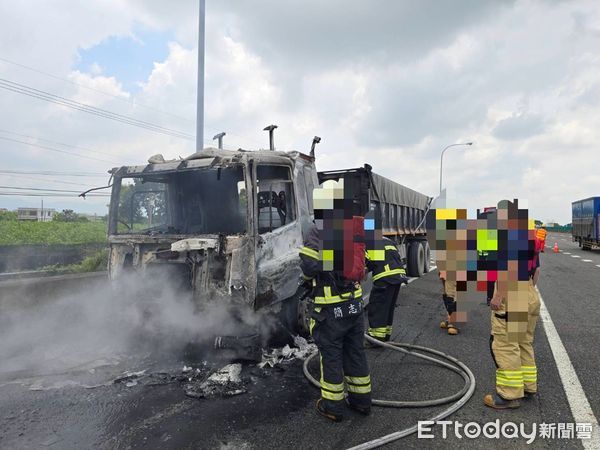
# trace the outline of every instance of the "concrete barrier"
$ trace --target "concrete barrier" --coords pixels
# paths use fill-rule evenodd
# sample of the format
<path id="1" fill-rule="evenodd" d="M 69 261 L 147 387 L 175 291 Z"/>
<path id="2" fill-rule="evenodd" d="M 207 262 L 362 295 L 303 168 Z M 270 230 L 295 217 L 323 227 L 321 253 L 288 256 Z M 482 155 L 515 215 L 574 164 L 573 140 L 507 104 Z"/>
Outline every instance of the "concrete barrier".
<path id="1" fill-rule="evenodd" d="M 88 290 L 93 289 L 102 289 L 107 287 L 109 282 L 107 271 L 76 274 L 72 274 L 35 278 L 0 281 L 0 315 L 5 311 L 17 308 L 25 308 L 34 307 L 39 304 L 55 300 L 66 295 L 80 291 L 84 289 Z"/>
<path id="2" fill-rule="evenodd" d="M 107 247 L 107 243 L 92 243 L 88 244 L 77 244 L 25 245 L 4 245 L 0 246 L 0 272 L 11 272 L 31 270 L 35 270 L 45 266 L 74 264 L 80 262 L 87 256 L 89 256 Z"/>

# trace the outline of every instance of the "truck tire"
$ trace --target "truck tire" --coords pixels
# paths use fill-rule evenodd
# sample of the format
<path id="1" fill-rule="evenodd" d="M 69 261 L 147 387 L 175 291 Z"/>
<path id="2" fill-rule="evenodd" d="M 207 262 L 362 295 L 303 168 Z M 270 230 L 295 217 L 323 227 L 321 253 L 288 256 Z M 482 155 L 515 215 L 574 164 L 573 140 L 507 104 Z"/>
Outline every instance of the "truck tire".
<path id="1" fill-rule="evenodd" d="M 409 276 L 414 277 L 419 277 L 424 274 L 425 260 L 425 251 L 422 244 L 418 241 L 414 241 L 409 244 L 408 252 L 407 265 L 407 272 Z"/>
<path id="2" fill-rule="evenodd" d="M 310 319 L 310 301 L 305 297 L 308 293 L 308 289 L 300 286 L 295 294 L 291 297 L 283 301 L 281 310 L 279 314 L 279 320 L 288 332 L 292 334 L 299 334 L 305 337 L 310 335 L 309 329 Z"/>
<path id="3" fill-rule="evenodd" d="M 424 273 L 428 273 L 430 271 L 431 265 L 431 252 L 429 244 L 427 241 L 423 241 L 424 253 Z"/>

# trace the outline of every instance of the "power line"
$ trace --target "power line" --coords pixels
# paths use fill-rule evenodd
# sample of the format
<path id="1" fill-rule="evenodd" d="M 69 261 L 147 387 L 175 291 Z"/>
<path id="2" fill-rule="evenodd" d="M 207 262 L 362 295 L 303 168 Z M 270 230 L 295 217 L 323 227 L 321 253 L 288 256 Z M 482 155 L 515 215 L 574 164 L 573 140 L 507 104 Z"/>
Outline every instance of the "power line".
<path id="1" fill-rule="evenodd" d="M 68 190 L 60 189 L 42 188 L 26 187 L 4 186 L 0 186 L 0 189 L 12 189 L 17 190 L 38 191 L 56 192 L 69 193 L 76 193 L 78 194 L 82 191 L 76 190 Z"/>
<path id="2" fill-rule="evenodd" d="M 23 175 L 5 174 L 0 173 L 0 175 L 10 178 L 26 179 L 36 181 L 45 180 L 43 181 L 61 184 L 80 186 L 89 186 L 89 182 L 88 184 L 72 182 L 52 179 L 47 179 L 36 177 Z"/>
<path id="3" fill-rule="evenodd" d="M 65 82 L 100 94 L 114 98 L 131 106 L 144 108 L 155 112 L 163 114 L 191 123 L 195 124 L 195 120 L 165 111 L 133 100 L 129 100 L 117 95 L 106 92 L 56 75 L 30 66 L 0 57 L 0 61 L 40 74 L 47 76 L 51 78 Z M 249 140 L 259 145 L 263 145 L 263 143 L 256 140 L 239 135 L 232 132 L 228 131 L 228 135 L 238 137 L 245 140 Z M 204 127 L 205 129 L 217 132 L 223 131 L 215 128 Z M 210 144 L 210 140 L 204 143 Z"/>
<path id="4" fill-rule="evenodd" d="M 12 196 L 55 196 L 78 197 L 82 190 L 70 190 L 64 189 L 42 188 L 29 187 L 11 186 L 0 186 L 0 189 L 9 189 L 9 191 L 0 191 L 1 195 Z M 94 197 L 110 197 L 111 193 L 92 192 L 94 193 L 86 194 Z M 26 191 L 24 192 L 13 192 L 15 191 Z"/>
<path id="5" fill-rule="evenodd" d="M 117 95 L 105 92 L 59 76 L 35 68 L 0 57 L 0 61 L 34 72 L 83 88 L 103 95 L 112 97 L 118 100 L 129 104 L 133 106 L 141 107 L 152 111 L 170 116 L 182 120 L 192 123 L 196 123 L 194 120 L 158 109 L 135 101 L 130 101 Z"/>
<path id="6" fill-rule="evenodd" d="M 172 129 L 116 113 L 62 97 L 54 94 L 2 78 L 0 78 L 0 88 L 13 92 L 35 98 L 90 114 L 126 124 L 134 126 L 158 133 L 189 140 L 195 140 L 194 135 L 177 130 Z"/>
<path id="7" fill-rule="evenodd" d="M 8 196 L 31 197 L 52 197 L 71 198 L 75 199 L 79 197 L 77 194 L 67 194 L 61 193 L 53 194 L 55 193 L 50 194 L 44 193 L 29 193 L 7 192 L 1 191 L 0 196 Z M 106 198 L 110 197 L 110 194 L 86 194 L 86 197 L 102 197 Z"/>
<path id="8" fill-rule="evenodd" d="M 1 78 L 0 79 L 0 88 L 10 91 L 71 108 L 77 110 L 101 117 L 135 126 L 159 133 L 181 138 L 193 140 L 193 135 L 176 130 L 171 129 L 133 118 L 133 117 L 121 115 L 116 113 L 62 97 L 51 93 L 33 88 Z"/>
<path id="9" fill-rule="evenodd" d="M 95 153 L 111 157 L 118 156 L 112 153 L 99 151 L 66 143 L 58 142 L 46 139 L 28 135 L 2 129 L 0 129 L 0 132 L 26 138 L 57 145 L 61 145 L 67 147 L 82 150 L 93 153 Z"/>
<path id="10" fill-rule="evenodd" d="M 10 170 L 0 170 L 0 174 L 8 174 L 31 175 L 39 175 L 62 176 L 89 177 L 105 177 L 108 173 L 92 172 L 73 172 L 51 171 L 32 171 Z"/>
<path id="11" fill-rule="evenodd" d="M 66 154 L 83 158 L 104 162 L 109 163 L 113 163 L 120 164 L 119 162 L 108 160 L 80 154 L 50 147 L 44 145 L 27 142 L 2 136 L 0 136 L 0 139 L 13 142 L 40 148 L 52 151 Z"/>

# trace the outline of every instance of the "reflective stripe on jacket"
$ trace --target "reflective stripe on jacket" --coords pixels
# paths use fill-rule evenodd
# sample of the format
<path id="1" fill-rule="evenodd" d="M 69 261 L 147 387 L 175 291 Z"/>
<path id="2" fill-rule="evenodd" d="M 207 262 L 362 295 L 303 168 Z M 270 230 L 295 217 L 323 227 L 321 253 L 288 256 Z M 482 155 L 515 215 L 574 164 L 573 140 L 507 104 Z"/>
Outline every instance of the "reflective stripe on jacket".
<path id="1" fill-rule="evenodd" d="M 399 284 L 407 281 L 406 272 L 403 267 L 401 259 L 397 249 L 391 240 L 384 238 L 384 243 L 385 241 L 383 260 L 377 260 L 372 257 L 373 252 L 366 252 L 366 263 L 368 270 L 372 272 L 373 276 L 373 282 L 380 281 L 380 283 Z"/>
<path id="2" fill-rule="evenodd" d="M 317 228 L 314 224 L 309 232 L 304 246 L 300 249 L 299 254 L 301 261 L 301 267 L 304 279 L 312 281 L 315 304 L 322 305 L 330 305 L 342 302 L 351 299 L 358 299 L 362 297 L 362 290 L 360 284 L 345 279 L 341 274 L 331 271 L 322 271 L 323 254 L 319 249 L 319 236 Z"/>
<path id="3" fill-rule="evenodd" d="M 547 234 L 547 230 L 543 229 L 544 228 L 540 228 L 536 230 L 536 238 L 542 241 L 545 241 L 546 239 Z"/>

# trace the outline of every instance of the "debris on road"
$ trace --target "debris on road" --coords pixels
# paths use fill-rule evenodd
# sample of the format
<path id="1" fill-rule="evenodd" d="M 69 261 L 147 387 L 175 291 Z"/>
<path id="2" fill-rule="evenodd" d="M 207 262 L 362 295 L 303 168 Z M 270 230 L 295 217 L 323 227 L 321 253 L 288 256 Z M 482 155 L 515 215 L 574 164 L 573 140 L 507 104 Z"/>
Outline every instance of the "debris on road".
<path id="1" fill-rule="evenodd" d="M 295 347 L 291 347 L 287 344 L 282 348 L 277 348 L 273 349 L 269 352 L 263 352 L 262 360 L 257 367 L 264 368 L 267 366 L 274 367 L 286 361 L 290 361 L 296 359 L 304 359 L 314 352 L 316 348 L 315 344 L 308 343 L 306 339 L 300 336 L 295 336 L 294 341 Z"/>
<path id="2" fill-rule="evenodd" d="M 219 396 L 225 396 L 225 397 L 237 395 L 247 392 L 241 376 L 242 366 L 239 362 L 235 364 L 228 364 L 212 374 L 202 382 L 198 372 L 189 378 L 190 383 L 185 386 L 185 392 L 187 396 L 195 398 L 209 398 Z"/>
<path id="3" fill-rule="evenodd" d="M 145 375 L 146 369 L 135 372 L 131 372 L 127 371 L 121 376 L 113 380 L 113 384 L 125 383 L 125 387 L 131 387 L 137 385 L 137 379 L 144 375 Z"/>

